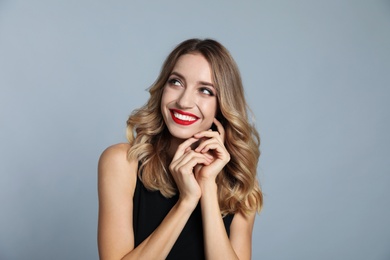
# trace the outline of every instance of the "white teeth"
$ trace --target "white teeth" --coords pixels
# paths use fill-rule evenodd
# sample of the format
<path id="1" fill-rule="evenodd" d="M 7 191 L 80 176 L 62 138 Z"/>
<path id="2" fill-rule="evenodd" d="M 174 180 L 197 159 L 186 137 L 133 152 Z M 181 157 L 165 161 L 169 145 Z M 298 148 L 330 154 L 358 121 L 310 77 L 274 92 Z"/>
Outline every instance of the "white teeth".
<path id="1" fill-rule="evenodd" d="M 176 112 L 173 113 L 175 117 L 181 120 L 186 121 L 192 121 L 197 120 L 195 119 L 197 118 L 186 115 L 183 115 Z"/>

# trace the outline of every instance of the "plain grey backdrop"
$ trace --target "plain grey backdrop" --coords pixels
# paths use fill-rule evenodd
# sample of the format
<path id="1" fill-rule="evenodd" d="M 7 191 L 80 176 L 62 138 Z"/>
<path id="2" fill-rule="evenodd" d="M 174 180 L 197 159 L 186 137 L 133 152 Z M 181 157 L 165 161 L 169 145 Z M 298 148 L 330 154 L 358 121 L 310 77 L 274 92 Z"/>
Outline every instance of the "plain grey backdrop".
<path id="1" fill-rule="evenodd" d="M 262 154 L 258 171 L 265 198 L 264 210 L 256 219 L 253 237 L 253 259 L 390 259 L 390 105 L 390 1 L 331 0 L 325 1 L 296 0 L 222 1 L 190 1 L 168 0 L 164 1 L 40 0 L 0 0 L 0 259 L 97 259 L 97 162 L 100 154 L 109 145 L 125 141 L 125 121 L 132 110 L 142 105 L 149 98 L 146 90 L 156 78 L 163 60 L 176 44 L 190 37 L 210 37 L 221 41 L 231 52 L 240 67 L 249 104 L 253 110 L 262 140 Z"/>

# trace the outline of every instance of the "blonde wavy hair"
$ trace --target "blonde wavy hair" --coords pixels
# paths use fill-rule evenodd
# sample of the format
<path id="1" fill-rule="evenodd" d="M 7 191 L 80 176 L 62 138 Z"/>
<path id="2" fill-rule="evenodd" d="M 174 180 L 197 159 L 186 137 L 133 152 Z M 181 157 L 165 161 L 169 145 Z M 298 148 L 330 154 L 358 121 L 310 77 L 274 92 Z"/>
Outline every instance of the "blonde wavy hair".
<path id="1" fill-rule="evenodd" d="M 168 170 L 170 162 L 166 152 L 169 147 L 169 132 L 164 122 L 160 107 L 163 90 L 176 63 L 180 56 L 191 53 L 198 53 L 204 56 L 209 63 L 212 71 L 213 83 L 217 91 L 218 109 L 217 118 L 225 128 L 225 146 L 230 155 L 231 159 L 217 178 L 219 204 L 223 215 L 239 212 L 246 213 L 253 210 L 260 212 L 263 202 L 263 196 L 256 175 L 257 164 L 260 154 L 259 146 L 260 140 L 258 132 L 248 119 L 249 108 L 245 100 L 241 77 L 237 66 L 227 49 L 218 42 L 211 39 L 189 39 L 179 44 L 169 55 L 163 64 L 160 74 L 154 84 L 149 88 L 150 98 L 144 106 L 134 111 L 127 120 L 127 138 L 131 146 L 128 152 L 128 159 L 137 159 L 140 165 L 138 175 L 146 188 L 153 191 L 159 190 L 164 197 L 173 197 L 177 192 L 176 184 Z"/>

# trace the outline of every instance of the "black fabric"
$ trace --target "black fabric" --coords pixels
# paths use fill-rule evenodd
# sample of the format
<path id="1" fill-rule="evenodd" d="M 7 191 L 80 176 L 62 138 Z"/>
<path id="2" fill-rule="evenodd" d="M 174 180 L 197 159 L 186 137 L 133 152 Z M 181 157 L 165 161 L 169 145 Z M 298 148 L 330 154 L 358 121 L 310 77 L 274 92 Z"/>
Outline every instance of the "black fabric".
<path id="1" fill-rule="evenodd" d="M 135 247 L 139 245 L 145 239 L 155 230 L 178 200 L 178 195 L 168 199 L 163 196 L 159 191 L 148 191 L 138 177 L 133 200 L 133 223 Z M 202 221 L 200 205 L 198 205 L 190 217 L 168 256 L 167 259 L 195 259 L 205 259 L 204 252 Z M 230 232 L 230 225 L 234 216 L 233 214 L 227 216 L 223 219 L 228 236 Z"/>

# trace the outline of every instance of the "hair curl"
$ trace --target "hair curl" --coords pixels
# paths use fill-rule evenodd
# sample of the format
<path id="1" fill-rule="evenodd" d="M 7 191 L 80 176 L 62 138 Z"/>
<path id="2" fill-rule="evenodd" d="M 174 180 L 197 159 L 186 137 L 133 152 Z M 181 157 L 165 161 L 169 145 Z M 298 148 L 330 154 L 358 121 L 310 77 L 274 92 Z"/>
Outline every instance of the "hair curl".
<path id="1" fill-rule="evenodd" d="M 128 153 L 128 159 L 137 159 L 140 163 L 138 174 L 146 188 L 150 190 L 158 190 L 166 197 L 171 197 L 177 193 L 176 185 L 171 175 L 167 169 L 170 162 L 165 152 L 169 147 L 169 132 L 166 127 L 160 109 L 162 95 L 164 87 L 179 57 L 185 54 L 198 53 L 204 56 L 209 63 L 212 71 L 213 83 L 217 91 L 218 109 L 217 118 L 222 124 L 225 130 L 225 146 L 230 155 L 231 159 L 217 178 L 219 204 L 223 215 L 231 213 L 241 212 L 245 213 L 255 209 L 260 212 L 263 201 L 262 193 L 256 175 L 257 164 L 260 154 L 259 146 L 260 140 L 258 132 L 248 119 L 249 108 L 245 100 L 241 77 L 237 65 L 226 48 L 217 41 L 210 39 L 189 39 L 178 45 L 169 55 L 163 64 L 160 74 L 154 84 L 149 88 L 150 98 L 146 104 L 132 113 L 127 121 L 127 138 L 131 146 Z"/>

